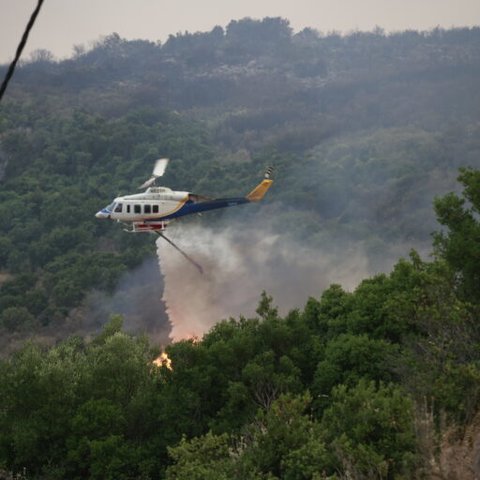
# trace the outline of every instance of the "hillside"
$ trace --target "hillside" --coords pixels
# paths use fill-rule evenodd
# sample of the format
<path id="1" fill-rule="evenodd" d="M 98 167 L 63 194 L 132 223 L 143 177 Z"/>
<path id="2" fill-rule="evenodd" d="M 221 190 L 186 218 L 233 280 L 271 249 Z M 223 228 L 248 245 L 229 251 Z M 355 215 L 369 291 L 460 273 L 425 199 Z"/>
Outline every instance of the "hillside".
<path id="1" fill-rule="evenodd" d="M 10 315 L 0 321 L 7 330 L 35 329 L 37 325 L 61 324 L 68 313 L 80 306 L 92 288 L 113 293 L 120 277 L 154 253 L 151 239 L 126 236 L 118 228 L 96 222 L 92 214 L 119 192 L 132 192 L 148 173 L 153 159 L 168 155 L 173 161 L 164 182 L 170 186 L 208 194 L 236 195 L 252 185 L 267 164 L 276 166 L 276 186 L 261 210 L 211 215 L 208 227 L 255 228 L 259 220 L 268 234 L 277 234 L 297 248 L 311 248 L 327 259 L 362 257 L 351 276 L 346 261 L 339 280 L 353 286 L 365 275 L 390 269 L 396 259 L 414 247 L 425 254 L 430 250 L 430 233 L 437 228 L 431 206 L 434 197 L 455 188 L 458 166 L 479 167 L 480 63 L 480 28 L 407 32 L 386 35 L 381 31 L 322 36 L 309 29 L 293 35 L 286 19 L 268 18 L 261 21 L 247 19 L 231 22 L 225 30 L 217 26 L 211 32 L 173 35 L 162 45 L 144 41 L 126 41 L 113 33 L 88 50 L 78 45 L 72 58 L 57 63 L 48 52 L 39 51 L 17 71 L 0 114 L 1 212 L 0 238 L 1 310 L 9 309 Z M 336 278 L 327 267 L 319 292 Z M 162 285 L 159 280 L 155 296 L 161 296 Z"/>
<path id="2" fill-rule="evenodd" d="M 77 45 L 72 59 L 57 61 L 47 51 L 39 51 L 16 72 L 0 112 L 0 477 L 123 479 L 360 479 L 445 478 L 469 480 L 477 476 L 480 367 L 478 359 L 479 333 L 480 259 L 480 28 L 386 34 L 382 31 L 321 35 L 309 28 L 294 35 L 286 19 L 234 20 L 224 29 L 172 36 L 164 44 L 122 40 L 116 33 L 100 40 L 89 50 Z M 153 161 L 161 156 L 172 159 L 163 181 L 171 188 L 225 196 L 247 193 L 269 165 L 275 166 L 275 182 L 264 203 L 188 219 L 171 227 L 169 234 L 205 266 L 203 277 L 164 245 L 155 245 L 152 237 L 126 234 L 118 224 L 97 220 L 93 215 L 119 193 L 132 193 L 148 177 Z M 163 346 L 174 368 L 157 360 Z"/>

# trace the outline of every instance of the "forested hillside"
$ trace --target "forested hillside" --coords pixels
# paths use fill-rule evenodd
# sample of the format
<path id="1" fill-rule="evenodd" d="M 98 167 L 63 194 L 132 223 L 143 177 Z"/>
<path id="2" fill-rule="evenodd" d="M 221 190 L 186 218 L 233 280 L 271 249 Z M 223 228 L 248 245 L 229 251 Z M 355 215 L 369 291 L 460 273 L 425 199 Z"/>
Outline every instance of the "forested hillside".
<path id="1" fill-rule="evenodd" d="M 88 49 L 77 45 L 72 58 L 57 63 L 47 51 L 39 51 L 17 71 L 0 113 L 1 226 L 0 231 L 0 324 L 11 331 L 59 322 L 80 303 L 91 288 L 112 292 L 122 273 L 132 269 L 153 252 L 152 239 L 127 236 L 120 229 L 94 221 L 93 214 L 116 194 L 134 191 L 158 156 L 169 156 L 174 161 L 164 180 L 169 186 L 207 194 L 238 195 L 252 184 L 267 164 L 276 166 L 276 187 L 267 200 L 269 214 L 259 213 L 263 225 L 296 242 L 335 256 L 361 251 L 367 260 L 366 274 L 386 270 L 412 247 L 428 254 L 431 232 L 437 228 L 431 208 L 434 197 L 454 189 L 459 166 L 479 166 L 480 65 L 480 28 L 385 34 L 381 31 L 322 35 L 308 28 L 294 35 L 286 20 L 270 17 L 261 21 L 247 19 L 231 22 L 225 30 L 217 26 L 210 32 L 171 36 L 164 44 L 124 40 L 114 33 Z M 251 209 L 244 211 L 235 229 L 254 222 Z M 209 221 L 221 226 L 221 213 Z"/>
<path id="2" fill-rule="evenodd" d="M 124 40 L 114 33 L 88 48 L 76 46 L 71 59 L 56 61 L 48 51 L 38 51 L 16 71 L 0 109 L 0 476 L 9 471 L 27 478 L 170 479 L 331 479 L 474 478 L 480 377 L 478 319 L 480 292 L 479 244 L 480 240 L 480 28 L 390 33 L 380 31 L 322 35 L 308 28 L 294 35 L 286 19 L 240 20 L 204 33 L 171 35 L 165 44 Z M 155 361 L 170 332 L 164 299 L 165 264 L 158 269 L 153 237 L 126 234 L 119 225 L 94 218 L 95 213 L 119 194 L 134 193 L 160 156 L 172 159 L 162 184 L 207 195 L 235 196 L 247 193 L 269 165 L 275 166 L 274 185 L 263 203 L 185 220 L 181 224 L 195 233 L 208 228 L 212 238 L 225 239 L 227 230 L 237 232 L 237 244 L 255 268 L 224 270 L 235 280 L 233 304 L 248 289 L 247 302 L 258 314 L 208 320 L 215 325 L 204 337 L 173 342 L 166 348 L 174 369 Z M 180 301 L 194 304 L 187 274 L 179 281 Z M 196 282 L 224 282 L 221 273 L 214 269 Z M 295 260 L 278 268 L 280 245 Z M 304 292 L 283 312 L 274 306 L 292 298 L 292 292 Z M 341 270 L 347 285 L 329 285 Z M 229 257 L 220 255 L 215 267 L 220 270 Z M 322 266 L 316 277 L 303 273 Z M 251 285 L 260 286 L 252 301 Z M 190 243 L 208 238 L 197 235 Z"/>

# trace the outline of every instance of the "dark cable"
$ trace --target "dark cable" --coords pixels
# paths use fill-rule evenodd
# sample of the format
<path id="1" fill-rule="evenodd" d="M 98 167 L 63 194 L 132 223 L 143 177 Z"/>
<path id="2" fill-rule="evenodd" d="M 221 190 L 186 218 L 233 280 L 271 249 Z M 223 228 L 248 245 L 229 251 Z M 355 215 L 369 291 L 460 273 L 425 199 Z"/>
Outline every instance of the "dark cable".
<path id="1" fill-rule="evenodd" d="M 17 63 L 26 44 L 30 31 L 34 24 L 37 16 L 40 10 L 44 0 L 38 0 L 38 4 L 32 14 L 29 21 L 23 34 L 20 42 L 17 48 L 15 57 L 10 65 L 0 88 L 0 102 L 9 82 L 14 72 Z"/>

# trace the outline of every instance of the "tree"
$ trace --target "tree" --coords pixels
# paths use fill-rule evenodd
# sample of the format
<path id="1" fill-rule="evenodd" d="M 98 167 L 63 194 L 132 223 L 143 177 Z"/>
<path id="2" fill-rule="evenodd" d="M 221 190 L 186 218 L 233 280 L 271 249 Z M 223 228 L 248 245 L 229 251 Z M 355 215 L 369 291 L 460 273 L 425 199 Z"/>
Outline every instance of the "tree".
<path id="1" fill-rule="evenodd" d="M 269 318 L 275 318 L 278 314 L 278 310 L 273 305 L 273 298 L 264 291 L 262 291 L 261 298 L 258 306 L 256 312 L 261 318 L 265 320 Z"/>
<path id="2" fill-rule="evenodd" d="M 461 168 L 458 179 L 462 184 L 464 188 L 461 198 L 458 194 L 451 193 L 435 200 L 435 209 L 439 223 L 447 228 L 447 232 L 437 232 L 434 237 L 435 252 L 438 257 L 446 260 L 456 274 L 458 283 L 457 287 L 460 295 L 472 302 L 478 304 L 480 300 L 480 222 L 478 218 L 480 211 L 480 171 L 469 168 Z"/>
<path id="3" fill-rule="evenodd" d="M 226 32 L 226 37 L 227 51 L 230 57 L 248 57 L 264 53 L 281 52 L 291 41 L 291 29 L 287 20 L 278 17 L 274 18 L 267 17 L 260 21 L 252 19 L 247 17 L 240 20 L 233 20 L 227 25 Z"/>
<path id="4" fill-rule="evenodd" d="M 214 435 L 210 432 L 203 436 L 189 440 L 183 438 L 179 445 L 168 450 L 175 463 L 167 469 L 167 480 L 200 479 L 223 480 L 229 478 L 237 480 L 250 479 L 264 479 L 307 480 L 319 477 L 326 466 L 327 450 L 321 438 L 318 426 L 305 412 L 311 400 L 308 394 L 299 396 L 283 395 L 274 401 L 268 411 L 260 410 L 253 421 L 242 434 L 232 437 L 225 435 Z"/>
<path id="5" fill-rule="evenodd" d="M 55 58 L 53 54 L 53 53 L 48 50 L 44 49 L 38 49 L 33 51 L 30 55 L 31 62 L 36 63 L 50 63 L 54 62 Z"/>
<path id="6" fill-rule="evenodd" d="M 174 464 L 168 467 L 166 477 L 167 480 L 228 480 L 234 478 L 235 469 L 234 462 L 230 453 L 230 442 L 227 434 L 216 436 L 210 432 L 202 437 L 198 437 L 188 441 L 183 437 L 180 443 L 175 447 L 168 447 L 169 456 L 173 459 Z"/>
<path id="7" fill-rule="evenodd" d="M 91 399 L 79 407 L 71 421 L 71 431 L 67 440 L 68 448 L 67 462 L 72 476 L 77 476 L 79 472 L 84 472 L 91 478 L 122 478 L 121 473 L 127 468 L 132 468 L 128 453 L 128 449 L 123 434 L 126 429 L 125 413 L 118 404 L 105 399 Z"/>
<path id="8" fill-rule="evenodd" d="M 327 450 L 323 441 L 319 425 L 314 422 L 307 412 L 311 402 L 310 394 L 306 393 L 298 396 L 288 394 L 280 396 L 267 411 L 260 410 L 242 441 L 244 449 L 239 462 L 239 471 L 243 473 L 239 478 L 251 478 L 253 472 L 258 472 L 260 478 L 280 478 L 288 480 L 296 480 L 311 479 L 320 474 L 326 468 Z"/>
<path id="9" fill-rule="evenodd" d="M 330 445 L 331 459 L 330 469 L 339 469 L 345 476 L 361 479 L 393 479 L 397 475 L 410 475 L 414 470 L 416 445 L 413 424 L 413 408 L 411 400 L 399 386 L 380 383 L 378 387 L 372 382 L 361 380 L 358 384 L 350 388 L 343 384 L 333 389 L 332 396 L 332 404 L 324 413 L 321 423 L 326 443 Z"/>
<path id="10" fill-rule="evenodd" d="M 0 326 L 1 326 L 9 331 L 18 331 L 24 329 L 28 329 L 34 327 L 36 322 L 34 317 L 25 306 L 12 306 L 5 309 L 0 315 Z"/>
<path id="11" fill-rule="evenodd" d="M 326 345 L 324 358 L 318 365 L 312 385 L 312 391 L 322 398 L 328 398 L 333 387 L 339 384 L 344 384 L 350 386 L 357 384 L 360 379 L 391 381 L 394 362 L 394 356 L 397 350 L 394 346 L 383 340 L 371 339 L 366 335 L 341 334 Z"/>

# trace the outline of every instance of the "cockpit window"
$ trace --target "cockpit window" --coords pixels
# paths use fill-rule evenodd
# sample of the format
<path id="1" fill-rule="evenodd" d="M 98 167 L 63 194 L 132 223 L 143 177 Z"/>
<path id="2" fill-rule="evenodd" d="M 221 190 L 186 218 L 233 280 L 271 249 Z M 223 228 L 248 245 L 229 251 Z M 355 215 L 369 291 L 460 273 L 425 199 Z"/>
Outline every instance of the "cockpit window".
<path id="1" fill-rule="evenodd" d="M 118 203 L 116 206 L 114 211 L 118 213 L 121 213 L 122 211 L 123 204 L 122 203 Z"/>
<path id="2" fill-rule="evenodd" d="M 105 209 L 110 212 L 112 212 L 114 208 L 115 204 L 114 202 L 110 204 L 105 208 Z"/>

